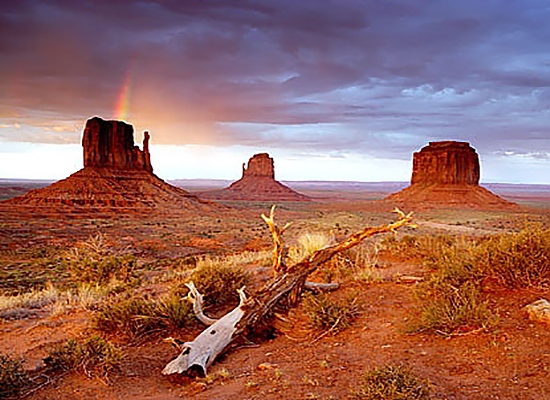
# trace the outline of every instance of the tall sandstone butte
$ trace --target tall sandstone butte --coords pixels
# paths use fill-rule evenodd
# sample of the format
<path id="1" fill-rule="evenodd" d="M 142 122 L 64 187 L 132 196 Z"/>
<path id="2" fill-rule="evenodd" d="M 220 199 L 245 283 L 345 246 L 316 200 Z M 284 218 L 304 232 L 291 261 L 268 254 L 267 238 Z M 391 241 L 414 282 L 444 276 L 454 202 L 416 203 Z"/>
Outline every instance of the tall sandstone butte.
<path id="1" fill-rule="evenodd" d="M 274 160 L 266 153 L 261 153 L 255 155 L 249 159 L 248 165 L 248 169 L 243 162 L 243 169 L 242 178 L 259 177 L 264 177 L 269 178 L 275 180 L 274 165 Z"/>
<path id="2" fill-rule="evenodd" d="M 150 137 L 148 132 L 144 132 L 143 151 L 134 145 L 134 131 L 133 126 L 121 121 L 106 121 L 98 117 L 95 117 L 88 120 L 85 126 L 82 140 L 83 150 L 84 167 L 103 167 L 119 169 L 127 169 L 144 170 L 149 172 L 153 171 L 151 164 L 148 144 Z"/>
<path id="3" fill-rule="evenodd" d="M 411 184 L 455 184 L 478 185 L 480 177 L 480 166 L 478 154 L 467 142 L 444 141 L 440 142 L 430 142 L 428 146 L 413 154 L 413 168 Z"/>
<path id="4" fill-rule="evenodd" d="M 477 152 L 466 142 L 443 141 L 439 142 L 430 142 L 428 146 L 413 154 L 413 169 L 410 186 L 397 193 L 388 196 L 385 200 L 410 208 L 421 209 L 443 207 L 490 209 L 508 209 L 518 207 L 515 203 L 508 202 L 479 185 L 480 177 L 480 162 Z"/>
<path id="5" fill-rule="evenodd" d="M 271 201 L 309 201 L 310 198 L 295 191 L 275 180 L 274 160 L 266 153 L 255 154 L 255 155 L 249 159 L 248 165 L 243 164 L 242 169 L 242 177 L 225 189 L 205 192 L 200 193 L 202 197 L 223 200 L 248 200 Z"/>
<path id="6" fill-rule="evenodd" d="M 42 189 L 33 190 L 22 196 L 6 201 L 3 205 L 23 206 L 32 212 L 32 206 L 41 212 L 79 213 L 116 212 L 149 212 L 156 209 L 164 211 L 177 212 L 187 211 L 198 212 L 218 210 L 222 207 L 211 202 L 204 201 L 182 189 L 172 186 L 156 176 L 153 172 L 149 150 L 149 132 L 144 132 L 143 151 L 134 145 L 133 126 L 121 121 L 107 121 L 95 116 L 86 122 L 82 138 L 84 168 L 64 179 Z"/>

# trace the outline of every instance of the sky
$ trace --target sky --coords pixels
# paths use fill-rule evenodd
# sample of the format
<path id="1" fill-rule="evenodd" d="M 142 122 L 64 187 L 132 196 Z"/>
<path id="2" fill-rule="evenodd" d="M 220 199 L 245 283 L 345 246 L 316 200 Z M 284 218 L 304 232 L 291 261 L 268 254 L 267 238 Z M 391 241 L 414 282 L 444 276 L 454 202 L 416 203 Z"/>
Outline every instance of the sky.
<path id="1" fill-rule="evenodd" d="M 130 0 L 21 0 L 0 2 L 0 178 L 62 179 L 82 167 L 81 135 L 87 118 L 120 119 L 134 125 L 136 142 L 141 143 L 143 130 L 151 132 L 151 155 L 154 172 L 163 179 L 190 178 L 239 179 L 242 165 L 255 153 L 268 152 L 274 159 L 277 180 L 408 181 L 412 171 L 412 154 L 434 140 L 468 141 L 480 154 L 482 182 L 550 183 L 550 2 L 546 0 L 175 0 L 144 1 Z"/>

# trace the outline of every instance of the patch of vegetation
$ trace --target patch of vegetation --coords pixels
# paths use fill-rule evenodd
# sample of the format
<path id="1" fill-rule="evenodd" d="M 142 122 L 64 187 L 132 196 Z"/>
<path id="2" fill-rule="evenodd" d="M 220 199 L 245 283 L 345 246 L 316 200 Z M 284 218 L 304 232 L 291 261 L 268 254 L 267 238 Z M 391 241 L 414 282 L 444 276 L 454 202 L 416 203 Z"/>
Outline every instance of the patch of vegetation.
<path id="1" fill-rule="evenodd" d="M 530 224 L 519 232 L 498 235 L 490 237 L 479 244 L 476 250 L 476 267 L 483 276 L 496 278 L 501 285 L 510 288 L 533 287 L 540 287 L 550 284 L 550 228 L 544 229 L 540 224 Z"/>
<path id="2" fill-rule="evenodd" d="M 231 302 L 237 302 L 239 298 L 237 290 L 249 283 L 251 279 L 249 274 L 240 264 L 229 262 L 229 259 L 214 259 L 205 257 L 198 260 L 196 269 L 193 271 L 188 280 L 194 282 L 198 290 L 203 294 L 205 306 L 214 305 L 219 305 Z"/>
<path id="3" fill-rule="evenodd" d="M 417 297 L 420 301 L 420 314 L 418 318 L 413 320 L 409 329 L 414 332 L 425 331 L 432 331 L 446 335 L 451 335 L 455 333 L 494 327 L 498 321 L 498 316 L 490 310 L 487 301 L 483 300 L 479 287 L 475 282 L 467 281 L 459 286 L 455 286 L 445 282 L 432 285 L 420 286 L 416 293 Z"/>
<path id="4" fill-rule="evenodd" d="M 316 295 L 312 294 L 307 294 L 303 301 L 304 310 L 310 321 L 312 327 L 324 331 L 329 330 L 335 333 L 350 326 L 354 319 L 358 316 L 359 312 L 357 301 L 357 295 L 355 294 L 349 296 L 342 301 L 335 301 L 327 293 L 321 293 Z"/>
<path id="5" fill-rule="evenodd" d="M 330 245 L 334 243 L 334 236 L 326 232 L 317 232 L 315 233 L 306 233 L 300 236 L 297 240 L 297 244 L 289 249 L 289 257 L 292 264 L 300 261 L 307 257 L 311 256 L 314 252 Z"/>
<path id="6" fill-rule="evenodd" d="M 62 264 L 62 258 L 60 254 L 65 250 L 54 246 L 50 247 L 21 249 L 12 254 L 10 251 L 0 251 L 0 290 L 5 295 L 15 295 L 35 290 L 43 289 L 49 282 L 58 283 L 65 281 L 68 277 Z"/>
<path id="7" fill-rule="evenodd" d="M 461 237 L 441 236 L 412 239 L 402 239 L 396 244 L 397 248 L 405 246 L 402 250 L 420 256 L 425 266 L 434 271 L 428 279 L 417 287 L 416 296 L 420 304 L 420 316 L 409 328 L 413 331 L 435 331 L 445 334 L 492 327 L 497 323 L 498 316 L 491 311 L 482 293 L 483 282 L 488 279 L 498 282 L 502 287 L 517 288 L 542 287 L 550 283 L 550 229 L 545 229 L 538 225 L 529 225 L 517 233 L 505 233 L 474 240 Z"/>
<path id="8" fill-rule="evenodd" d="M 27 317 L 34 314 L 37 310 L 49 305 L 54 304 L 60 298 L 61 294 L 52 284 L 48 284 L 43 290 L 34 290 L 30 292 L 12 296 L 6 295 L 0 295 L 0 318 L 5 319 L 19 319 Z"/>
<path id="9" fill-rule="evenodd" d="M 74 339 L 69 339 L 66 343 L 51 350 L 48 356 L 44 360 L 47 366 L 53 369 L 59 369 L 67 371 L 74 370 L 84 374 L 89 377 L 96 376 L 106 376 L 110 372 L 118 370 L 123 357 L 122 351 L 99 336 L 95 335 L 80 342 Z"/>
<path id="10" fill-rule="evenodd" d="M 145 296 L 139 296 L 128 294 L 122 294 L 114 297 L 105 302 L 93 316 L 92 323 L 95 328 L 101 331 L 112 334 L 116 333 L 121 334 L 132 340 L 156 335 L 167 330 L 180 329 L 190 326 L 194 320 L 194 315 L 191 304 L 173 293 L 157 300 L 151 299 Z"/>
<path id="11" fill-rule="evenodd" d="M 422 400 L 430 398 L 432 387 L 429 381 L 417 377 L 406 367 L 402 365 L 386 365 L 366 372 L 362 378 L 360 387 L 356 390 L 352 390 L 350 398 L 354 400 Z"/>
<path id="12" fill-rule="evenodd" d="M 105 285 L 111 282 L 116 281 L 121 282 L 126 284 L 136 280 L 136 276 L 135 272 L 137 263 L 136 258 L 132 255 L 128 254 L 120 255 L 111 253 L 107 246 L 103 235 L 99 234 L 76 246 L 71 251 L 67 252 L 64 258 L 64 265 L 70 273 L 74 281 L 78 282 L 93 283 L 101 285 Z"/>
<path id="13" fill-rule="evenodd" d="M 454 236 L 444 235 L 424 235 L 420 236 L 404 235 L 400 238 L 396 238 L 396 236 L 388 236 L 381 240 L 381 248 L 396 256 L 399 256 L 405 259 L 417 259 L 425 261 L 431 260 L 439 254 L 453 248 L 458 238 Z"/>
<path id="14" fill-rule="evenodd" d="M 0 398 L 6 398 L 19 395 L 24 388 L 29 385 L 30 379 L 23 367 L 23 359 L 19 358 L 13 358 L 8 355 L 0 353 Z"/>
<path id="15" fill-rule="evenodd" d="M 425 265 L 435 270 L 426 281 L 420 284 L 415 291 L 416 298 L 419 302 L 420 313 L 418 318 L 412 320 L 408 330 L 415 332 L 424 331 L 433 331 L 444 334 L 449 335 L 459 330 L 472 330 L 494 326 L 499 318 L 491 311 L 481 292 L 481 286 L 482 278 L 476 267 L 476 260 L 475 243 L 464 239 L 450 238 L 448 242 L 438 239 L 439 243 L 449 243 L 442 246 L 438 246 L 426 253 Z"/>
<path id="16" fill-rule="evenodd" d="M 342 254 L 347 257 L 344 261 L 348 262 L 343 267 L 352 275 L 355 280 L 365 283 L 373 283 L 382 281 L 382 277 L 378 270 L 379 270 L 379 254 L 381 247 L 380 242 L 369 242 L 362 244 L 356 248 L 348 251 Z M 340 268 L 341 271 L 344 268 Z"/>

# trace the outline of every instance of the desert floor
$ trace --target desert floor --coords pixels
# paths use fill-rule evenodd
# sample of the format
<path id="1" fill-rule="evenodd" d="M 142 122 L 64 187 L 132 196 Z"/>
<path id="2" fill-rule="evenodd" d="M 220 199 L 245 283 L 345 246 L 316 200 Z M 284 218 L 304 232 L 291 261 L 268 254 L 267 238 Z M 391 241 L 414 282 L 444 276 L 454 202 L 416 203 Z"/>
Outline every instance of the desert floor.
<path id="1" fill-rule="evenodd" d="M 206 378 L 161 375 L 162 368 L 178 354 L 178 350 L 162 339 L 169 336 L 189 342 L 201 331 L 201 326 L 161 333 L 150 338 L 130 341 L 115 335 L 107 337 L 123 349 L 124 357 L 119 370 L 105 375 L 89 377 L 82 373 L 50 373 L 43 369 L 43 359 L 51 348 L 71 338 L 85 337 L 91 333 L 90 319 L 95 311 L 76 305 L 61 307 L 47 306 L 25 310 L 0 319 L 0 353 L 25 358 L 25 367 L 34 374 L 35 386 L 22 394 L 29 399 L 345 399 L 358 384 L 365 370 L 385 364 L 406 365 L 418 376 L 431 382 L 435 399 L 550 399 L 550 326 L 529 320 L 522 307 L 542 297 L 550 300 L 550 288 L 511 290 L 487 287 L 485 295 L 491 307 L 499 316 L 499 323 L 492 329 L 444 335 L 433 333 L 408 333 L 407 326 L 417 310 L 414 293 L 417 284 L 401 277 L 425 277 L 430 272 L 421 262 L 390 251 L 375 252 L 375 244 L 384 239 L 376 237 L 362 244 L 360 250 L 371 257 L 378 279 L 361 280 L 335 275 L 341 287 L 330 295 L 337 299 L 354 295 L 359 314 L 350 326 L 338 332 L 317 331 L 311 328 L 301 306 L 290 310 L 283 325 L 269 334 L 254 336 L 230 349 L 212 365 Z M 247 290 L 250 295 L 269 278 L 271 236 L 259 214 L 269 212 L 270 203 L 233 202 L 229 210 L 216 215 L 189 215 L 184 210 L 133 217 L 129 215 L 69 216 L 42 212 L 16 213 L 11 209 L 0 207 L 0 294 L 5 296 L 23 293 L 50 283 L 64 288 L 70 280 L 58 263 L 59 257 L 79 243 L 101 233 L 111 251 L 137 256 L 141 284 L 138 289 L 155 297 L 167 290 L 164 278 L 175 265 L 192 256 L 208 255 L 221 257 L 263 251 L 263 261 L 252 260 L 245 265 L 255 279 Z M 376 201 L 384 195 L 383 191 L 339 190 L 320 189 L 304 192 L 317 200 L 312 202 L 278 204 L 276 219 L 279 223 L 295 222 L 283 235 L 290 247 L 305 232 L 329 232 L 338 240 L 368 225 L 387 224 L 396 217 Z M 518 211 L 438 210 L 415 213 L 416 230 L 407 228 L 398 232 L 397 237 L 432 234 L 475 236 L 515 231 L 528 222 L 538 222 L 550 227 L 550 192 L 545 191 L 502 193 L 523 206 Z M 218 316 L 228 309 L 211 309 L 206 311 Z"/>

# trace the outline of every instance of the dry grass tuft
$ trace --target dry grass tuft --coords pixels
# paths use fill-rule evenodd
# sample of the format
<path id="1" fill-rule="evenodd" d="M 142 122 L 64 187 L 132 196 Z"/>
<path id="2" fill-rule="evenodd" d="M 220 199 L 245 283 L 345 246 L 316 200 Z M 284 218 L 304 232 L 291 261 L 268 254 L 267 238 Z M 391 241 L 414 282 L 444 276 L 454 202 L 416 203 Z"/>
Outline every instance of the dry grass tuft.
<path id="1" fill-rule="evenodd" d="M 310 321 L 311 326 L 315 329 L 325 331 L 329 330 L 335 333 L 350 326 L 354 319 L 358 316 L 359 312 L 356 294 L 352 294 L 342 301 L 334 301 L 329 294 L 324 293 L 320 293 L 316 295 L 310 293 L 306 295 L 303 301 L 304 310 Z"/>
<path id="2" fill-rule="evenodd" d="M 34 290 L 30 292 L 12 296 L 0 295 L 0 318 L 5 319 L 22 319 L 34 315 L 36 311 L 59 301 L 61 294 L 52 284 L 47 284 L 45 288 L 41 290 Z"/>
<path id="3" fill-rule="evenodd" d="M 545 229 L 539 224 L 530 224 L 517 233 L 503 234 L 490 237 L 478 245 L 476 251 L 476 265 L 479 273 L 487 277 L 494 277 L 504 286 L 510 288 L 533 287 L 541 287 L 550 285 L 550 229 Z"/>
<path id="4" fill-rule="evenodd" d="M 119 282 L 129 283 L 136 280 L 135 270 L 137 263 L 136 258 L 130 254 L 114 254 L 108 247 L 103 235 L 99 234 L 90 238 L 85 242 L 79 244 L 66 253 L 63 261 L 66 268 L 70 273 L 74 282 L 81 282 L 101 285 L 105 285 L 115 280 Z"/>
<path id="5" fill-rule="evenodd" d="M 356 390 L 352 390 L 350 398 L 354 400 L 422 400 L 429 399 L 432 387 L 429 381 L 417 377 L 407 368 L 402 365 L 386 365 L 367 372 L 363 376 L 360 387 Z"/>
<path id="6" fill-rule="evenodd" d="M 157 336 L 161 333 L 165 334 L 167 330 L 181 329 L 191 326 L 194 322 L 194 315 L 191 304 L 173 293 L 157 299 L 152 299 L 145 296 L 134 295 L 127 293 L 112 298 L 100 306 L 98 311 L 93 315 L 92 324 L 98 330 L 112 334 L 121 334 L 130 340 L 134 340 Z"/>
<path id="7" fill-rule="evenodd" d="M 106 377 L 109 372 L 118 370 L 123 357 L 122 351 L 114 345 L 108 342 L 99 336 L 95 335 L 82 341 L 78 341 L 74 339 L 69 339 L 66 343 L 51 350 L 48 356 L 44 360 L 47 366 L 53 369 L 59 369 L 67 371 L 74 370 L 84 374 L 89 377 L 96 376 L 101 376 Z"/>
<path id="8" fill-rule="evenodd" d="M 203 294 L 205 306 L 220 305 L 230 302 L 238 302 L 238 296 L 237 289 L 247 285 L 251 279 L 250 274 L 242 267 L 240 263 L 231 262 L 231 259 L 223 259 L 225 258 L 214 259 L 205 257 L 198 260 L 196 268 L 189 277 L 188 281 L 193 281 L 196 285 L 197 289 Z"/>

